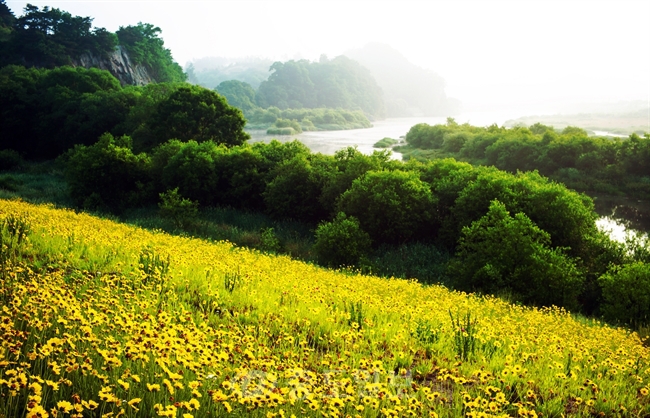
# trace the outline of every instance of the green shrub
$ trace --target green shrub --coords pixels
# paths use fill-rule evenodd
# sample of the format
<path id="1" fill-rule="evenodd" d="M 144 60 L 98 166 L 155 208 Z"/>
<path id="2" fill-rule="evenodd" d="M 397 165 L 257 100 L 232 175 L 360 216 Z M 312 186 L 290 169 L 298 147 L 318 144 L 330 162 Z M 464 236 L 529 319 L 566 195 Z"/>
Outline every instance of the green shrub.
<path id="1" fill-rule="evenodd" d="M 359 222 L 355 217 L 349 217 L 344 213 L 340 212 L 332 222 L 325 222 L 320 224 L 316 231 L 316 242 L 314 246 L 314 250 L 320 263 L 331 266 L 352 266 L 357 264 L 361 258 L 367 254 L 370 249 L 371 242 L 370 237 L 366 232 L 361 229 Z"/>
<path id="2" fill-rule="evenodd" d="M 88 209 L 104 209 L 119 210 L 142 202 L 147 196 L 141 186 L 147 181 L 147 171 L 150 165 L 150 158 L 144 154 L 135 155 L 131 150 L 131 139 L 127 136 L 115 138 L 110 134 L 103 134 L 97 143 L 91 146 L 78 145 L 63 157 L 65 168 L 64 172 L 68 184 L 71 197 L 75 203 Z"/>
<path id="3" fill-rule="evenodd" d="M 433 214 L 436 200 L 432 195 L 430 187 L 420 180 L 418 173 L 395 170 L 393 171 L 371 171 L 353 182 L 351 188 L 341 196 L 338 206 L 338 210 L 359 219 L 362 228 L 369 233 L 372 239 L 377 243 L 398 244 L 425 239 L 430 239 L 436 230 L 436 220 Z"/>
<path id="4" fill-rule="evenodd" d="M 262 228 L 260 232 L 261 238 L 261 242 L 260 244 L 262 251 L 273 253 L 278 253 L 281 249 L 280 242 L 275 233 L 274 228 L 269 227 L 267 228 Z"/>
<path id="5" fill-rule="evenodd" d="M 606 320 L 622 323 L 636 327 L 650 324 L 650 263 L 636 262 L 619 267 L 615 267 L 599 278 L 599 283 L 602 288 L 602 299 L 601 312 Z"/>
<path id="6" fill-rule="evenodd" d="M 551 238 L 549 234 L 538 227 L 523 213 L 517 213 L 514 217 L 510 215 L 503 203 L 495 200 L 491 204 L 487 214 L 463 229 L 455 259 L 449 264 L 449 273 L 456 288 L 465 291 L 478 291 L 492 294 L 511 293 L 513 297 L 524 303 L 547 306 L 554 305 L 572 308 L 577 307 L 577 298 L 582 288 L 584 279 L 571 259 L 558 248 L 550 249 Z"/>
<path id="7" fill-rule="evenodd" d="M 272 127 L 272 128 L 267 129 L 267 134 L 270 135 L 276 135 L 289 136 L 298 134 L 299 132 L 294 129 L 294 128 L 290 127 L 280 128 L 276 128 Z"/>
<path id="8" fill-rule="evenodd" d="M 394 139 L 387 137 L 385 137 L 373 145 L 374 148 L 388 148 L 398 143 L 398 141 Z"/>
<path id="9" fill-rule="evenodd" d="M 183 198 L 178 192 L 178 188 L 176 188 L 159 194 L 161 201 L 158 203 L 160 216 L 164 219 L 168 219 L 172 221 L 177 228 L 186 229 L 190 227 L 196 220 L 198 215 L 198 203 L 186 198 Z"/>

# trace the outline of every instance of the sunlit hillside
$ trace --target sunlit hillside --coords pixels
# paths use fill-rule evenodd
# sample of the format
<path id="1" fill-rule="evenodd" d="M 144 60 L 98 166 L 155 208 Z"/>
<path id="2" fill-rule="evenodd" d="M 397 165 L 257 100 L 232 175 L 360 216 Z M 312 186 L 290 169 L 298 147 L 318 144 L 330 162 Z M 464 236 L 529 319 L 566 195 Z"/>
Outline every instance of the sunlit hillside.
<path id="1" fill-rule="evenodd" d="M 575 317 L 560 309 L 534 309 L 511 305 L 495 298 L 474 296 L 403 280 L 390 280 L 319 268 L 283 257 L 271 256 L 235 247 L 225 242 L 216 243 L 144 230 L 82 214 L 14 201 L 0 201 L 2 233 L 0 289 L 0 417 L 170 416 L 183 418 L 209 416 L 395 416 L 472 417 L 649 416 L 650 351 L 636 334 Z"/>

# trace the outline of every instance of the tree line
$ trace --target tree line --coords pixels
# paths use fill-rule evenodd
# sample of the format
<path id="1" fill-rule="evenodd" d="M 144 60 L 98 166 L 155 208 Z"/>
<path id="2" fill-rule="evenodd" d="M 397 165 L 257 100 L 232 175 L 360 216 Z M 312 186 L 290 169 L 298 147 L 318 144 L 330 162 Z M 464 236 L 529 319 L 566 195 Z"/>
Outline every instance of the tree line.
<path id="1" fill-rule="evenodd" d="M 417 124 L 410 129 L 406 136 L 407 147 L 397 148 L 409 157 L 425 160 L 436 158 L 453 157 L 476 164 L 490 165 L 509 172 L 538 170 L 542 174 L 565 184 L 569 187 L 581 191 L 617 194 L 621 193 L 646 199 L 650 197 L 650 136 L 647 132 L 642 137 L 635 133 L 624 139 L 618 138 L 589 136 L 585 130 L 575 127 L 568 127 L 558 132 L 552 127 L 537 123 L 528 127 L 517 127 L 510 129 L 494 125 L 487 127 L 477 127 L 466 124 L 458 124 L 450 118 L 448 123 L 439 125 Z"/>

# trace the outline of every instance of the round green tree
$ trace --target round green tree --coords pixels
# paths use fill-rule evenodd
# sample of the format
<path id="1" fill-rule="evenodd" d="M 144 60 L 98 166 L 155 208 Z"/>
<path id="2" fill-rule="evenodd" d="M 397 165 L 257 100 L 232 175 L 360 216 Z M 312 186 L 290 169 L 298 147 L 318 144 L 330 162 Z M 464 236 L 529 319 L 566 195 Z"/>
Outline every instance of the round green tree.
<path id="1" fill-rule="evenodd" d="M 153 134 L 155 144 L 146 144 L 144 148 L 150 148 L 169 139 L 178 139 L 182 141 L 194 140 L 198 142 L 212 141 L 229 146 L 241 145 L 251 137 L 243 130 L 245 122 L 242 111 L 229 105 L 224 97 L 213 91 L 197 86 L 184 86 L 179 88 L 162 101 L 158 105 L 148 124 Z"/>
<path id="2" fill-rule="evenodd" d="M 332 222 L 324 222 L 319 225 L 316 231 L 316 242 L 314 246 L 314 250 L 320 263 L 335 267 L 344 266 L 352 266 L 358 263 L 360 259 L 370 251 L 371 241 L 370 237 L 366 232 L 362 230 L 359 221 L 354 217 L 348 217 L 344 212 L 339 212 L 336 217 Z"/>
<path id="3" fill-rule="evenodd" d="M 435 200 L 428 185 L 420 180 L 418 173 L 395 170 L 393 171 L 369 171 L 362 177 L 353 182 L 351 188 L 341 196 L 338 205 L 338 210 L 359 219 L 362 228 L 369 233 L 372 239 L 378 243 L 397 244 L 431 238 L 431 234 L 435 232 Z"/>

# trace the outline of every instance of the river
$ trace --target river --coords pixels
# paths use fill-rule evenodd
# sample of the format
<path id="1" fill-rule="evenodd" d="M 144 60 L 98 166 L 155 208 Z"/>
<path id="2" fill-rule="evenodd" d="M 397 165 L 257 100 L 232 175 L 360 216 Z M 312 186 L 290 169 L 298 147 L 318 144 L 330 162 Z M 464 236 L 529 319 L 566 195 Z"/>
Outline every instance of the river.
<path id="1" fill-rule="evenodd" d="M 446 117 L 411 117 L 407 118 L 392 118 L 373 122 L 373 127 L 365 129 L 330 131 L 304 132 L 298 135 L 288 136 L 267 135 L 265 130 L 250 130 L 251 138 L 250 142 L 256 142 L 260 141 L 269 142 L 274 139 L 284 142 L 297 139 L 309 147 L 312 152 L 317 152 L 329 155 L 333 155 L 336 151 L 349 146 L 357 146 L 362 153 L 370 154 L 376 149 L 372 147 L 376 142 L 386 137 L 397 139 L 405 135 L 412 126 L 419 123 L 426 123 L 432 125 L 446 123 Z M 475 113 L 466 113 L 453 117 L 459 123 L 469 123 L 476 126 L 487 126 L 495 123 L 501 126 L 507 120 L 522 116 L 518 112 L 477 112 Z M 401 155 L 393 152 L 393 159 L 401 159 Z"/>

